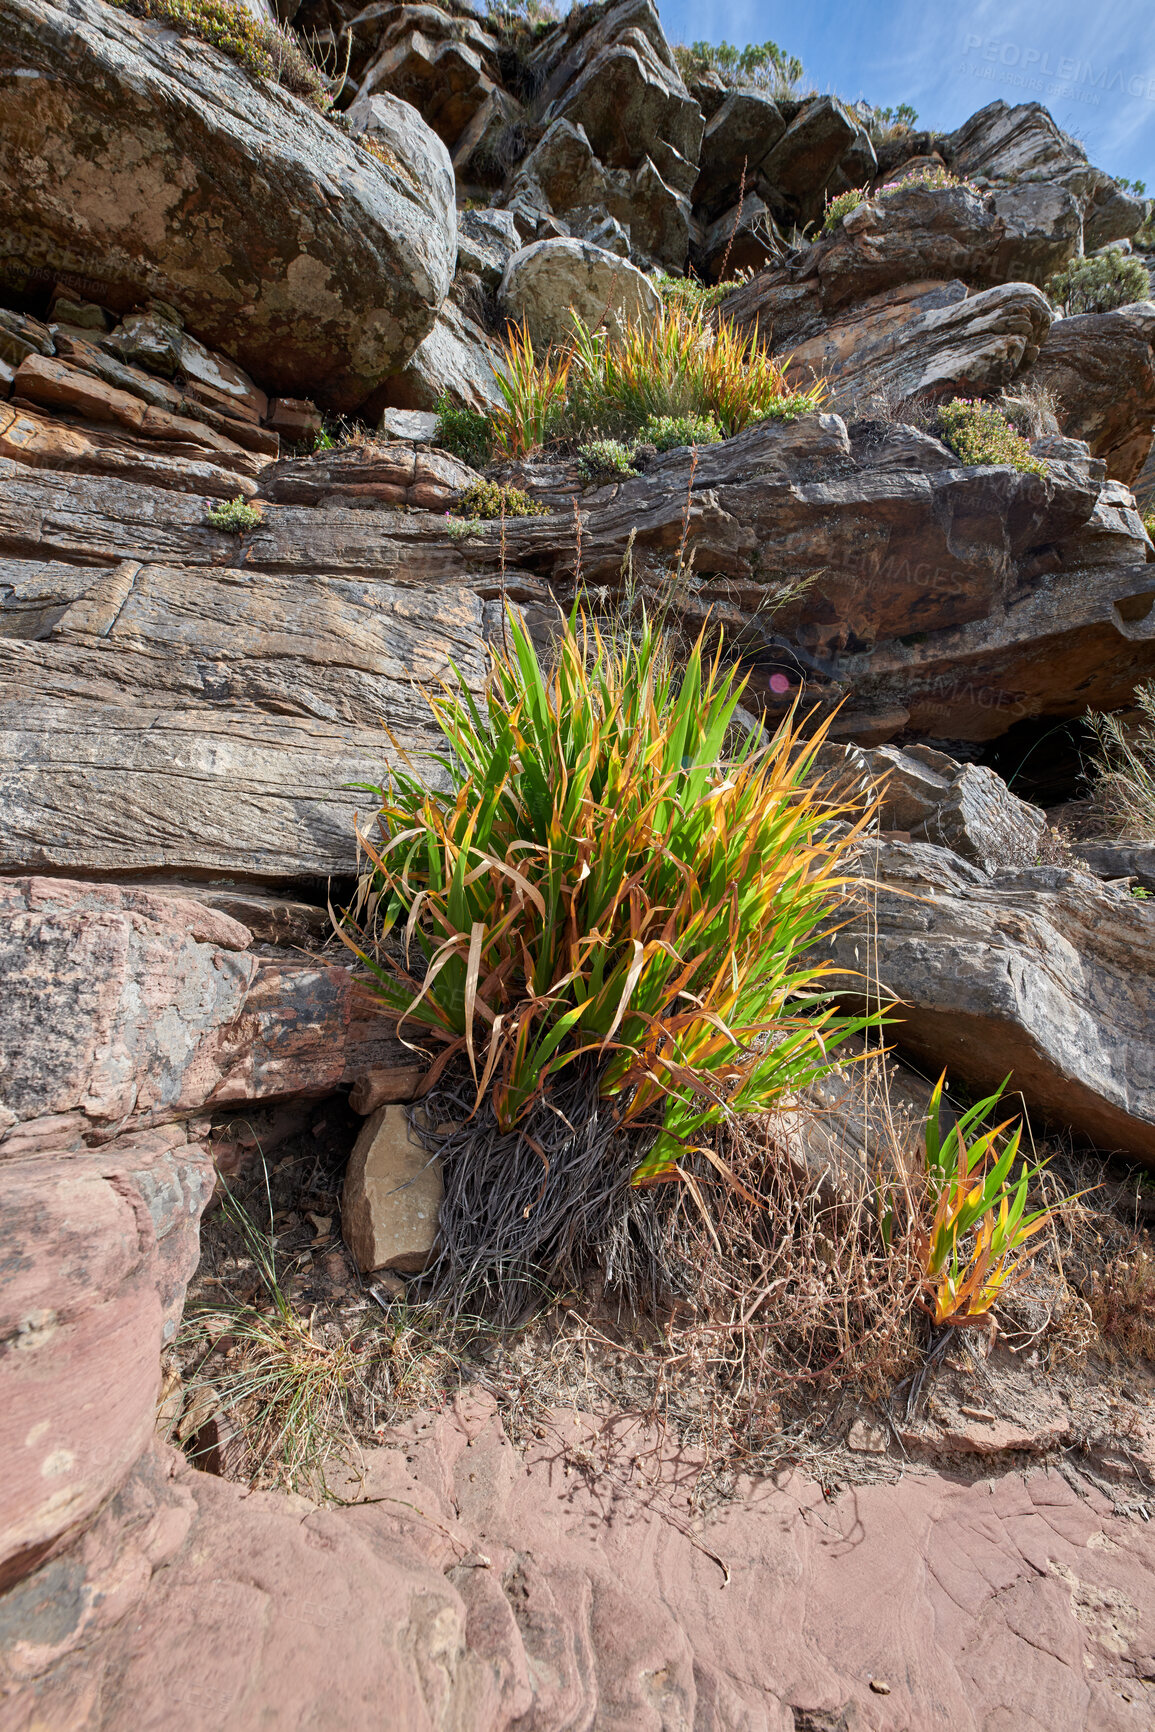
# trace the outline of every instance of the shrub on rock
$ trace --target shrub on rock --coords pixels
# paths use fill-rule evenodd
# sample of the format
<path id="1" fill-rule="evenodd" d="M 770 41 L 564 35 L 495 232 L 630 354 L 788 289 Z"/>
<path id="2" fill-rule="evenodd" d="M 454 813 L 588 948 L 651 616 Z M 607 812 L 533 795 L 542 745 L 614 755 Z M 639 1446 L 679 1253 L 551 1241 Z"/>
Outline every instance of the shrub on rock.
<path id="1" fill-rule="evenodd" d="M 1046 294 L 1065 315 L 1102 314 L 1149 298 L 1151 293 L 1150 276 L 1146 266 L 1140 259 L 1113 249 L 1094 256 L 1075 259 L 1062 271 L 1051 277 L 1046 284 Z"/>
<path id="2" fill-rule="evenodd" d="M 1026 440 L 1011 425 L 1006 416 L 991 404 L 956 397 L 937 412 L 937 433 L 966 466 L 1007 465 L 1023 473 L 1046 474 L 1046 465 L 1032 456 Z"/>

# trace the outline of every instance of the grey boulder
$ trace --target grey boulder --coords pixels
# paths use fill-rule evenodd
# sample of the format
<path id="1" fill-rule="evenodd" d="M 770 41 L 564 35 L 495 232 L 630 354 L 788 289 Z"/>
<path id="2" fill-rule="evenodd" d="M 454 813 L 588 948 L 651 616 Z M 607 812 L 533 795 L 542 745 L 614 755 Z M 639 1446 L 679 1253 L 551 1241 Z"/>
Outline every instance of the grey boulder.
<path id="1" fill-rule="evenodd" d="M 0 68 L 6 88 L 0 124 L 0 270 L 35 280 L 63 274 L 101 281 L 100 299 L 121 312 L 151 295 L 175 307 L 195 337 L 231 357 L 279 396 L 310 397 L 332 410 L 354 410 L 382 377 L 402 366 L 430 328 L 451 279 L 456 251 L 456 219 L 443 172 L 430 172 L 443 148 L 413 109 L 392 129 L 386 162 L 364 150 L 316 110 L 278 86 L 257 81 L 221 51 L 95 0 L 12 0 L 6 9 Z"/>

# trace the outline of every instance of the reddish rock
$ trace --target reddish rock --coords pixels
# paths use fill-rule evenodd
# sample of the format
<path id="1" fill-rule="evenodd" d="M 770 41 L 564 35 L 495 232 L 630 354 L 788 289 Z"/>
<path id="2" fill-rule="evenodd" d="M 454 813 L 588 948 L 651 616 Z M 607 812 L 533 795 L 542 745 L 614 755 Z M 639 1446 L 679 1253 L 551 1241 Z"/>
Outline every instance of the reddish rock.
<path id="1" fill-rule="evenodd" d="M 487 1400 L 459 1400 L 456 1410 L 405 1429 L 394 1447 L 369 1452 L 350 1507 L 317 1509 L 189 1471 L 145 1463 L 124 1494 L 128 1508 L 116 1533 L 95 1527 L 87 1542 L 93 1572 L 117 1554 L 144 1560 L 146 1535 L 162 1555 L 184 1521 L 189 1535 L 135 1592 L 133 1612 L 67 1659 L 81 1596 L 42 1571 L 25 1585 L 9 1627 L 42 1638 L 14 1644 L 22 1686 L 8 1709 L 13 1732 L 67 1724 L 93 1732 L 248 1731 L 282 1722 L 376 1732 L 387 1701 L 391 1724 L 410 1732 L 468 1726 L 470 1732 L 553 1732 L 561 1727 L 772 1732 L 841 1725 L 876 1732 L 957 1726 L 1044 1732 L 1142 1732 L 1155 1712 L 1150 1646 L 1155 1577 L 1143 1524 L 1117 1516 L 1097 1493 L 1046 1470 L 967 1484 L 931 1473 L 828 1493 L 801 1476 L 744 1485 L 708 1519 L 694 1514 L 674 1458 L 651 1483 L 654 1438 L 631 1419 L 612 1425 L 560 1412 L 525 1458 L 506 1440 Z"/>
<path id="2" fill-rule="evenodd" d="M 0 1585 L 16 1580 L 64 1537 L 74 1532 L 117 1490 L 146 1447 L 153 1431 L 161 1342 L 176 1329 L 187 1281 L 199 1256 L 198 1223 L 212 1187 L 212 1165 L 202 1145 L 188 1142 L 183 1128 L 117 1140 L 104 1149 L 84 1156 L 47 1151 L 26 1159 L 0 1158 L 0 1208 L 4 1221 L 5 1271 L 0 1311 L 0 1451 L 6 1468 L 0 1479 Z"/>

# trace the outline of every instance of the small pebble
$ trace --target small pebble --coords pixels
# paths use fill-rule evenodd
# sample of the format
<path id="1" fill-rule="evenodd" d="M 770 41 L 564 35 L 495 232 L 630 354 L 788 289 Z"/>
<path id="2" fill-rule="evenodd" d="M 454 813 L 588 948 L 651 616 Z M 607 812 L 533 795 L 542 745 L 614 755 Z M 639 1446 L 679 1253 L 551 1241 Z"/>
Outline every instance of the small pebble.
<path id="1" fill-rule="evenodd" d="M 870 1689 L 875 1693 L 881 1695 L 887 1695 L 891 1693 L 891 1687 L 885 1680 L 877 1678 L 870 1679 Z"/>

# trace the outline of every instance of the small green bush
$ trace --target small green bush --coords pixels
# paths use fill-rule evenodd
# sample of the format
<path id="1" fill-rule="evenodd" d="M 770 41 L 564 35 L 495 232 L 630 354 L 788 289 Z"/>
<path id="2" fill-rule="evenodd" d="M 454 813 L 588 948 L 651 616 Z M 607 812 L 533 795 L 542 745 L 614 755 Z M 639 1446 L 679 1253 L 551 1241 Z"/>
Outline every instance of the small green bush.
<path id="1" fill-rule="evenodd" d="M 580 446 L 577 457 L 577 466 L 583 478 L 589 481 L 616 476 L 633 477 L 638 473 L 632 465 L 632 448 L 624 443 L 610 439 L 599 439 Z"/>
<path id="2" fill-rule="evenodd" d="M 641 442 L 655 445 L 660 453 L 683 446 L 716 444 L 722 441 L 723 435 L 713 414 L 692 414 L 651 416 L 644 424 L 639 435 Z"/>
<path id="3" fill-rule="evenodd" d="M 1151 292 L 1150 278 L 1146 267 L 1139 258 L 1111 249 L 1105 253 L 1075 259 L 1062 271 L 1051 277 L 1046 284 L 1047 297 L 1066 315 L 1102 313 L 1149 297 Z"/>
<path id="4" fill-rule="evenodd" d="M 263 518 L 259 507 L 248 502 L 240 495 L 233 499 L 216 505 L 209 509 L 206 520 L 212 528 L 231 534 L 240 535 L 258 526 Z"/>
<path id="5" fill-rule="evenodd" d="M 1143 513 L 1142 518 L 1143 527 L 1150 539 L 1155 543 L 1155 512 L 1150 511 Z"/>
<path id="6" fill-rule="evenodd" d="M 523 490 L 480 479 L 464 489 L 452 514 L 457 517 L 478 520 L 494 520 L 503 517 L 526 517 L 546 514 L 545 508 L 533 501 Z"/>
<path id="7" fill-rule="evenodd" d="M 743 275 L 712 284 L 707 284 L 694 277 L 672 275 L 663 270 L 659 270 L 651 278 L 666 304 L 677 303 L 692 309 L 711 310 L 747 280 Z"/>
<path id="8" fill-rule="evenodd" d="M 455 542 L 482 535 L 486 527 L 480 518 L 464 518 L 455 517 L 447 513 L 446 529 L 450 540 Z"/>
<path id="9" fill-rule="evenodd" d="M 492 459 L 496 436 L 493 422 L 489 416 L 472 410 L 454 407 L 447 397 L 443 397 L 437 407 L 438 421 L 435 437 L 436 444 L 472 468 L 483 469 Z"/>
<path id="10" fill-rule="evenodd" d="M 109 0 L 112 4 L 137 16 L 168 24 L 178 31 L 195 36 L 222 51 L 258 80 L 276 82 L 325 111 L 331 102 L 323 74 L 288 31 L 256 19 L 239 0 Z"/>
<path id="11" fill-rule="evenodd" d="M 790 97 L 803 76 L 803 64 L 797 57 L 789 56 L 773 41 L 737 47 L 725 41 L 715 44 L 700 40 L 689 46 L 679 45 L 674 48 L 675 59 L 683 78 L 689 83 L 710 71 L 716 72 L 729 85 L 765 90 L 774 96 Z"/>
<path id="12" fill-rule="evenodd" d="M 939 436 L 966 466 L 1007 465 L 1023 473 L 1046 474 L 1046 465 L 1031 455 L 1027 442 L 1010 424 L 1005 415 L 991 405 L 980 401 L 957 398 L 938 410 L 936 430 Z"/>
<path id="13" fill-rule="evenodd" d="M 834 198 L 827 201 L 823 226 L 823 233 L 831 232 L 851 210 L 858 207 L 866 198 L 865 190 L 860 188 L 852 188 Z"/>

